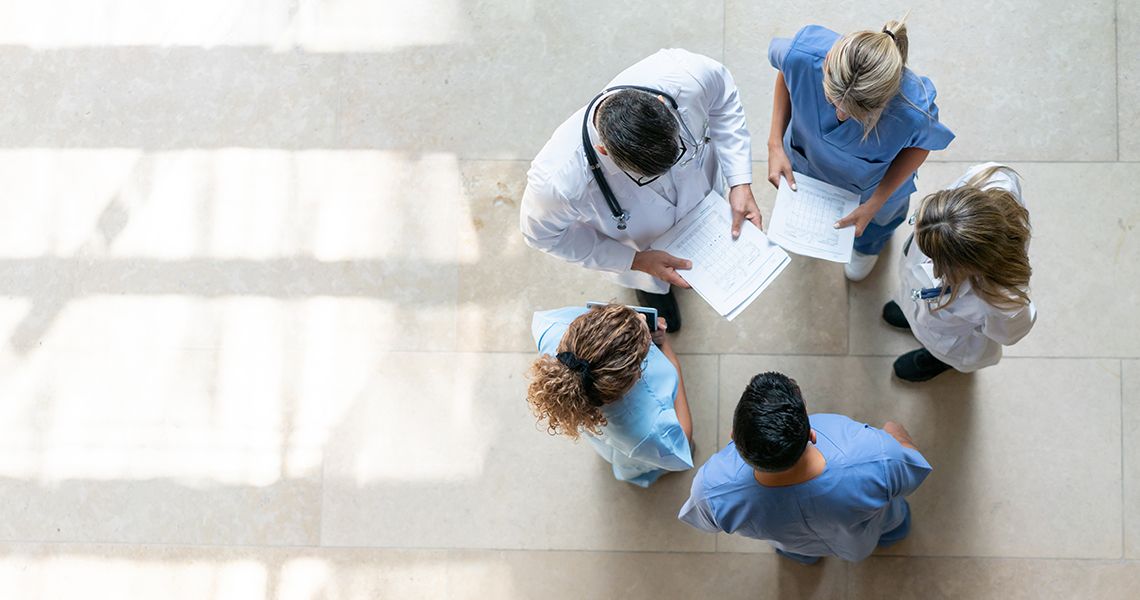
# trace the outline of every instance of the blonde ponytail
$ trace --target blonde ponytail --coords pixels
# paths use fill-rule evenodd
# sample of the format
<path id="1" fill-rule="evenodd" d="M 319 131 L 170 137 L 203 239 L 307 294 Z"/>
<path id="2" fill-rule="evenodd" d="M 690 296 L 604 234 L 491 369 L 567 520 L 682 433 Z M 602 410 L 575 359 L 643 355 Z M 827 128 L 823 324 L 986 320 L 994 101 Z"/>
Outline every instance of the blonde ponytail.
<path id="1" fill-rule="evenodd" d="M 836 42 L 826 56 L 824 62 L 824 92 L 829 101 L 863 126 L 863 140 L 867 138 L 877 123 L 884 109 L 899 92 L 908 54 L 909 44 L 905 15 L 902 19 L 889 21 L 878 31 L 861 31 L 845 35 Z"/>
<path id="2" fill-rule="evenodd" d="M 909 11 L 901 20 L 891 20 L 884 24 L 881 31 L 890 38 L 897 48 L 904 66 L 908 60 L 909 41 L 905 21 L 909 15 Z"/>

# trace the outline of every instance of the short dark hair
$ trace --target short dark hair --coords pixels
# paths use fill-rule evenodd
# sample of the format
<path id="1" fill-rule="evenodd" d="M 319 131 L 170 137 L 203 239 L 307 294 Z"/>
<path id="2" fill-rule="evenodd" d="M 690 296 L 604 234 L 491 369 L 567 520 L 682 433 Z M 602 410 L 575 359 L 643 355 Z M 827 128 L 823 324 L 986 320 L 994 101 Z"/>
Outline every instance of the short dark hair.
<path id="1" fill-rule="evenodd" d="M 663 174 L 675 164 L 679 151 L 679 126 L 677 120 L 656 96 L 639 90 L 619 90 L 604 99 L 597 109 L 597 129 L 608 156 L 623 170 L 650 177 Z"/>
<path id="2" fill-rule="evenodd" d="M 784 471 L 794 466 L 806 450 L 810 435 L 810 424 L 800 389 L 794 380 L 780 373 L 766 372 L 753 377 L 743 394 L 735 410 L 733 424 L 733 435 L 737 450 L 743 460 L 756 470 L 768 472 Z"/>

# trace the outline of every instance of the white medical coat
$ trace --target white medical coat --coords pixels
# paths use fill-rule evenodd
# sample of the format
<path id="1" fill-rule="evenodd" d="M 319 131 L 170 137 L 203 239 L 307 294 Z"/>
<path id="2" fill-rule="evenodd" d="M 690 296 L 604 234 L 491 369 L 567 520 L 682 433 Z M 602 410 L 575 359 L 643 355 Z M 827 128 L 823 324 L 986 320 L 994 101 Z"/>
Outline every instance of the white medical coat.
<path id="1" fill-rule="evenodd" d="M 692 141 L 709 140 L 696 159 L 684 165 L 679 163 L 654 183 L 639 188 L 606 155 L 597 154 L 605 177 L 620 205 L 631 214 L 626 231 L 618 230 L 604 197 L 588 167 L 583 148 L 581 130 L 586 107 L 575 112 L 556 131 L 532 163 L 521 205 L 520 228 L 528 245 L 587 268 L 609 272 L 620 285 L 657 293 L 667 292 L 668 284 L 647 274 L 630 270 L 636 250 L 647 250 L 652 242 L 692 209 L 714 188 L 724 193 L 724 180 L 730 186 L 751 183 L 751 145 L 743 111 L 733 79 L 727 68 L 712 59 L 680 49 L 663 49 L 623 71 L 606 86 L 637 85 L 662 90 L 677 100 L 679 114 L 696 140 L 690 140 L 683 127 L 680 132 L 688 149 L 682 163 L 695 151 Z M 593 144 L 600 143 L 590 115 L 589 130 Z"/>
<path id="2" fill-rule="evenodd" d="M 963 283 L 956 299 L 946 307 L 937 311 L 930 310 L 935 306 L 925 300 L 912 298 L 913 290 L 941 287 L 941 282 L 933 276 L 932 262 L 912 239 L 899 264 L 900 286 L 895 300 L 905 315 L 915 336 L 932 355 L 962 372 L 971 372 L 997 363 L 1002 357 L 1002 345 L 1012 345 L 1024 337 L 1034 325 L 1037 311 L 1033 303 L 1013 309 L 995 307 L 974 293 L 968 281 Z M 1009 170 L 999 170 L 983 185 L 984 189 L 997 187 L 1010 191 L 1024 207 L 1020 179 Z M 972 167 L 948 189 L 960 187 L 975 174 L 997 163 L 986 163 Z"/>

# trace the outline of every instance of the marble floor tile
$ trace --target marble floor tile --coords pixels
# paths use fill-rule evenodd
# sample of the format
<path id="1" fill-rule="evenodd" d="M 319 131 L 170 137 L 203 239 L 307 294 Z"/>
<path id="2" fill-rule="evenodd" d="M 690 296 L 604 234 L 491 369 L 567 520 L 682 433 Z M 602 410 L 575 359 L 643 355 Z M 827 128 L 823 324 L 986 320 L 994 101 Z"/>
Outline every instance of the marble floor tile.
<path id="1" fill-rule="evenodd" d="M 525 401 L 526 373 L 536 354 L 393 353 L 378 362 L 372 381 L 342 414 L 340 425 L 332 430 L 326 456 L 321 544 L 343 546 L 698 551 L 713 551 L 714 538 L 683 525 L 675 517 L 691 480 L 691 473 L 669 474 L 646 490 L 614 480 L 608 465 L 585 444 L 549 436 L 537 425 Z M 684 356 L 681 363 L 692 410 L 698 461 L 704 459 L 714 448 L 716 411 L 716 357 Z"/>
<path id="2" fill-rule="evenodd" d="M 1117 160 L 1140 161 L 1140 138 L 1135 133 L 1140 126 L 1140 53 L 1136 52 L 1140 44 L 1140 4 L 1126 0 L 1117 0 L 1116 5 L 1116 25 L 1117 95 L 1118 117 L 1117 130 L 1119 149 Z"/>
<path id="3" fill-rule="evenodd" d="M 1140 558 L 1140 361 L 1134 360 L 1121 361 L 1122 373 L 1121 385 L 1122 397 L 1123 466 L 1124 522 L 1124 558 Z"/>
<path id="4" fill-rule="evenodd" d="M 31 149 L 0 151 L 0 181 L 13 192 L 0 202 L 0 217 L 12 235 L 0 236 L 0 294 L 30 301 L 27 316 L 13 327 L 12 346 L 27 349 L 51 335 L 66 345 L 96 343 L 134 333 L 146 336 L 155 328 L 182 331 L 184 347 L 214 347 L 211 333 L 225 324 L 218 307 L 247 296 L 276 301 L 265 303 L 292 313 L 281 326 L 290 329 L 294 317 L 307 318 L 315 305 L 340 304 L 344 333 L 389 350 L 450 350 L 458 336 L 456 304 L 459 266 L 478 263 L 480 248 L 455 244 L 457 238 L 476 226 L 470 216 L 457 160 L 446 155 L 410 156 L 374 151 L 290 151 L 249 149 L 159 152 Z M 409 195 L 433 198 L 433 212 L 404 210 Z"/>
<path id="5" fill-rule="evenodd" d="M 574 265 L 527 246 L 519 229 L 519 203 L 526 184 L 527 163 L 523 161 L 464 161 L 461 165 L 466 211 L 471 223 L 462 225 L 458 245 L 476 251 L 480 260 L 459 266 L 458 289 L 459 349 L 466 351 L 499 351 L 530 352 L 536 348 L 530 331 L 531 317 L 535 311 L 571 306 L 583 306 L 589 301 L 637 303 L 633 292 L 614 283 L 603 273 Z"/>
<path id="6" fill-rule="evenodd" d="M 7 46 L 0 54 L 0 67 L 12 77 L 0 96 L 7 109 L 0 119 L 4 147 L 120 147 L 148 149 L 246 147 L 298 149 L 329 147 L 334 140 L 341 56 L 286 51 L 282 53 L 265 48 L 203 48 L 142 46 L 111 48 L 87 47 L 40 50 Z"/>
<path id="7" fill-rule="evenodd" d="M 867 600 L 888 597 L 900 600 L 934 600 L 968 598 L 975 600 L 1064 600 L 1076 598 L 1092 598 L 1107 600 L 1124 600 L 1133 597 L 1140 582 L 1140 563 L 1131 561 L 1045 560 L 963 558 L 902 558 L 874 557 L 865 562 L 850 568 L 850 589 L 847 597 L 853 600 Z"/>
<path id="8" fill-rule="evenodd" d="M 1103 93 L 1105 83 L 1115 79 L 1114 9 L 1112 0 L 1100 0 L 1058 10 L 1025 10 L 1013 5 L 995 5 L 979 0 L 962 3 L 915 6 L 908 20 L 910 47 L 909 65 L 917 72 L 931 78 L 937 88 L 940 119 L 959 136 L 946 151 L 936 154 L 934 159 L 961 160 L 1107 160 L 1115 159 L 1116 104 L 1111 94 Z M 802 25 L 819 24 L 840 32 L 880 28 L 887 20 L 901 17 L 905 7 L 881 1 L 836 5 L 824 10 L 815 4 L 787 1 L 760 3 L 732 0 L 725 5 L 725 62 L 737 79 L 754 138 L 754 157 L 765 158 L 775 72 L 767 61 L 768 44 L 773 37 L 791 37 Z M 1023 90 L 1039 88 L 1037 73 L 1057 73 L 1048 93 L 1025 94 Z M 1051 119 L 1042 127 L 1042 115 L 1068 115 L 1067 119 Z M 1072 69 L 1075 60 L 1085 67 Z"/>
<path id="9" fill-rule="evenodd" d="M 1127 198 L 1130 190 L 1140 188 L 1140 165 L 1124 163 L 1012 163 L 1023 177 L 1023 188 L 1033 230 L 1029 253 L 1034 272 L 1031 282 L 1031 295 L 1038 308 L 1038 319 L 1032 332 L 1017 344 L 1004 350 L 1007 356 L 1081 357 L 1085 356 L 1140 357 L 1140 341 L 1133 336 L 1118 335 L 1119 331 L 1140 329 L 1140 319 L 1130 307 L 1140 300 L 1140 289 L 1121 283 L 1140 280 L 1140 239 L 1133 232 L 1140 215 Z M 889 327 L 880 320 L 882 306 L 896 292 L 898 254 L 911 229 L 905 224 L 899 228 L 873 275 L 863 282 L 849 284 L 851 353 L 893 356 L 919 346 L 912 336 Z M 918 191 L 910 201 L 914 210 L 922 197 L 952 183 L 971 165 L 967 163 L 936 163 L 923 166 Z"/>
<path id="10" fill-rule="evenodd" d="M 878 427 L 892 419 L 906 426 L 935 470 L 911 500 L 915 522 L 911 537 L 888 550 L 889 554 L 928 556 L 978 556 L 1096 558 L 1119 558 L 1121 551 L 1119 362 L 1114 360 L 1010 359 L 997 368 L 972 375 L 948 374 L 921 386 L 901 383 L 890 376 L 890 358 L 746 356 L 721 357 L 719 443 L 727 444 L 734 408 L 750 377 L 762 371 L 776 370 L 796 379 L 802 387 L 809 412 L 837 412 Z M 718 550 L 751 551 L 764 546 L 733 536 L 719 540 Z M 1082 401 L 1075 404 L 1064 390 L 1079 392 Z M 1082 440 L 1081 444 L 1056 445 L 1058 439 Z M 1097 515 L 1091 519 L 1076 519 L 1074 514 Z"/>
<path id="11" fill-rule="evenodd" d="M 272 600 L 362 600 L 378 598 L 565 599 L 617 597 L 635 599 L 715 597 L 733 599 L 840 599 L 846 591 L 846 565 L 835 561 L 808 568 L 775 558 L 756 555 L 539 551 L 415 550 L 306 548 L 216 548 L 86 545 L 0 545 L 0 586 L 30 600 L 74 598 L 163 597 L 171 600 L 253 598 Z"/>
<path id="12" fill-rule="evenodd" d="M 719 59 L 722 51 L 723 12 L 720 6 L 693 0 L 670 4 L 667 10 L 646 0 L 624 5 L 622 12 L 609 11 L 601 0 L 570 4 L 529 5 L 497 1 L 465 3 L 461 10 L 463 27 L 450 39 L 431 46 L 409 47 L 382 53 L 346 55 L 341 81 L 342 107 L 338 115 L 337 147 L 389 149 L 420 153 L 451 152 L 465 158 L 534 158 L 557 126 L 582 106 L 621 70 L 663 47 L 681 47 Z"/>
<path id="13" fill-rule="evenodd" d="M 0 539 L 11 541 L 79 541 L 206 544 L 309 544 L 317 542 L 320 512 L 320 445 L 307 426 L 291 422 L 295 409 L 270 338 L 213 352 L 142 345 L 132 348 L 59 350 L 0 358 L 0 395 L 5 398 L 0 434 L 3 458 L 0 462 L 0 501 L 7 509 L 0 523 Z"/>
<path id="14" fill-rule="evenodd" d="M 189 5 L 179 0 L 153 0 L 124 8 L 119 0 L 60 0 L 6 11 L 7 18 L 0 24 L 0 44 L 45 49 L 101 47 L 181 46 L 186 47 L 255 47 L 278 51 L 295 48 L 311 53 L 350 53 L 379 52 L 452 43 L 463 36 L 466 29 L 465 12 L 469 3 L 450 0 L 425 0 L 413 4 L 356 0 L 260 0 L 256 2 L 233 3 L 227 0 L 203 0 Z"/>
<path id="15" fill-rule="evenodd" d="M 290 29 L 290 9 L 288 0 L 265 0 L 254 3 L 235 4 L 222 0 L 205 0 L 189 5 L 173 0 L 154 0 L 144 3 L 129 5 L 129 11 L 115 0 L 61 0 L 56 2 L 20 6 L 18 10 L 6 9 L 6 18 L 0 25 L 0 45 L 39 48 L 73 48 L 119 46 L 245 46 L 256 45 L 273 46 L 288 41 L 287 34 Z M 301 4 L 313 4 L 312 0 L 301 0 Z"/>

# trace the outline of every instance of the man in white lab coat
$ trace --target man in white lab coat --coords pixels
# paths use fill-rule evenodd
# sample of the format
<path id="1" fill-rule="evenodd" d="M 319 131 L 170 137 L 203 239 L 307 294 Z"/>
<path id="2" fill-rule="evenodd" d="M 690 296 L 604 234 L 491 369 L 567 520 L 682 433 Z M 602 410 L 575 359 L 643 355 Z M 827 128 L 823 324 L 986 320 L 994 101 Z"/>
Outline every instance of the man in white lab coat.
<path id="1" fill-rule="evenodd" d="M 619 285 L 636 289 L 639 303 L 657 308 L 672 332 L 680 329 L 681 319 L 670 285 L 690 287 L 676 271 L 691 268 L 689 261 L 649 248 L 652 241 L 668 230 L 716 188 L 723 196 L 726 182 L 733 215 L 732 234 L 736 238 L 745 219 L 760 227 L 761 216 L 751 190 L 752 175 L 750 137 L 735 83 L 727 68 L 710 58 L 679 49 L 666 48 L 622 71 L 591 104 L 577 111 L 559 127 L 531 165 L 521 208 L 520 227 L 528 245 L 587 268 L 609 272 Z M 613 203 L 607 200 L 603 185 L 611 190 Z M 612 89 L 619 86 L 635 86 L 646 89 Z M 596 159 L 596 174 L 589 166 Z"/>

